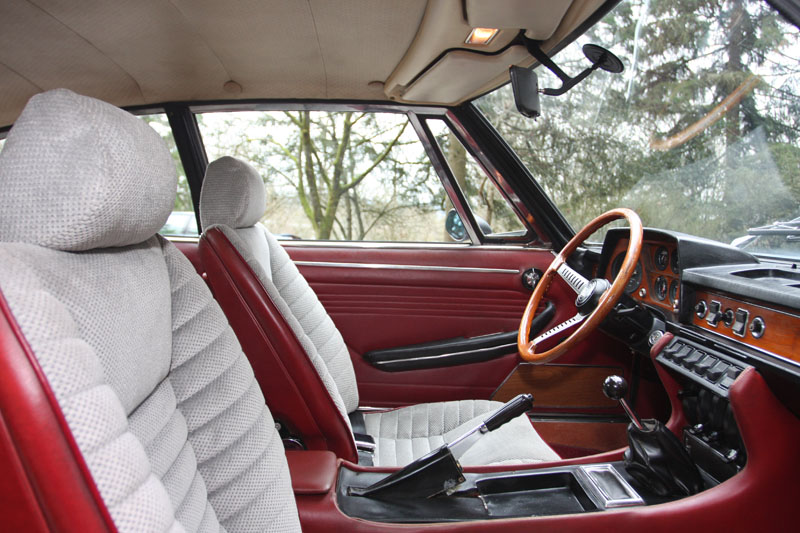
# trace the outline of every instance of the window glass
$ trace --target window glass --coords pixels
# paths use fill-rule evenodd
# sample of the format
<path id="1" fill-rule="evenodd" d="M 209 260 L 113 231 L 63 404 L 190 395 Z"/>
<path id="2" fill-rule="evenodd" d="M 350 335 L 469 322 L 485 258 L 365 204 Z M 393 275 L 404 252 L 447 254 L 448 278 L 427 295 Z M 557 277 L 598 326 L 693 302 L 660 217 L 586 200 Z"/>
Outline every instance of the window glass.
<path id="1" fill-rule="evenodd" d="M 452 206 L 424 149 L 406 115 L 391 113 L 299 111 L 245 111 L 198 114 L 197 118 L 209 161 L 228 155 L 247 161 L 261 173 L 267 192 L 267 211 L 261 222 L 279 238 L 361 241 L 453 242 L 444 230 L 445 216 Z"/>
<path id="2" fill-rule="evenodd" d="M 507 141 L 576 229 L 609 208 L 621 206 L 636 209 L 646 226 L 666 228 L 706 237 L 752 250 L 800 258 L 800 78 L 797 74 L 800 57 L 800 31 L 785 21 L 766 2 L 742 0 L 652 2 L 648 0 L 632 0 L 621 3 L 585 35 L 559 52 L 553 59 L 565 73 L 574 76 L 589 65 L 580 48 L 587 43 L 599 43 L 620 57 L 626 70 L 618 76 L 599 70 L 562 96 L 541 96 L 542 116 L 536 121 L 524 118 L 515 110 L 511 85 L 507 85 L 477 100 L 478 107 Z M 540 88 L 560 87 L 560 81 L 542 66 L 537 67 Z"/>
<path id="3" fill-rule="evenodd" d="M 484 235 L 499 236 L 523 236 L 527 232 L 519 218 L 497 187 L 484 170 L 466 149 L 459 139 L 446 125 L 443 120 L 428 120 L 427 122 L 449 164 L 450 168 L 478 223 L 479 228 Z"/>
<path id="4" fill-rule="evenodd" d="M 191 194 L 186 176 L 166 114 L 159 113 L 138 116 L 150 125 L 160 135 L 167 145 L 177 168 L 178 177 L 177 192 L 173 211 L 166 223 L 159 232 L 163 235 L 178 236 L 196 236 L 198 231 Z"/>

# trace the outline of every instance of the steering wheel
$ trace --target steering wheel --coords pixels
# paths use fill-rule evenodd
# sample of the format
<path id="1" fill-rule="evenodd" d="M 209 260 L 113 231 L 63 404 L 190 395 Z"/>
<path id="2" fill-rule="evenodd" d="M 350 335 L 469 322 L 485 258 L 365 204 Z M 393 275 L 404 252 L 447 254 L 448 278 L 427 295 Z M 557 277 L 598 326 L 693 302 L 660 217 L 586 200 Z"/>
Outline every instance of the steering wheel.
<path id="1" fill-rule="evenodd" d="M 602 322 L 619 300 L 638 263 L 643 241 L 643 230 L 641 220 L 635 212 L 626 208 L 617 208 L 606 212 L 591 221 L 567 243 L 557 255 L 535 287 L 521 320 L 517 342 L 519 352 L 524 360 L 536 363 L 545 363 L 563 354 L 582 340 Z M 623 218 L 629 222 L 630 234 L 627 250 L 619 272 L 612 283 L 600 278 L 588 280 L 568 265 L 567 259 L 583 241 L 600 228 L 612 221 Z M 566 282 L 577 294 L 575 303 L 578 311 L 575 316 L 541 334 L 529 342 L 531 323 L 542 299 L 547 292 L 556 274 L 563 278 Z M 537 352 L 537 346 L 578 324 L 581 325 L 559 344 L 548 350 Z"/>

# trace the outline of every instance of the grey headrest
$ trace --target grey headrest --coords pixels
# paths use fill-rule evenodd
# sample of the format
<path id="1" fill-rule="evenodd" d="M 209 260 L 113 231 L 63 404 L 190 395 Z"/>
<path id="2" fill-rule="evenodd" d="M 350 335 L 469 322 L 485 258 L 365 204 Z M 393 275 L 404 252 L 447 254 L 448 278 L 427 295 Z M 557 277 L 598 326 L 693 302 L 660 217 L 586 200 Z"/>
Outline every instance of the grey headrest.
<path id="1" fill-rule="evenodd" d="M 235 229 L 253 226 L 262 218 L 266 209 L 266 194 L 263 180 L 257 170 L 248 163 L 229 156 L 225 156 L 214 161 L 209 164 L 204 177 L 200 198 L 200 216 L 203 229 L 218 223 Z"/>
<path id="2" fill-rule="evenodd" d="M 153 236 L 164 224 L 173 208 L 177 184 L 175 165 L 165 144 L 158 134 L 142 120 L 109 104 L 62 89 L 39 94 L 31 98 L 10 132 L 0 156 L 0 241 L 31 243 L 59 250 L 76 251 L 137 244 Z"/>

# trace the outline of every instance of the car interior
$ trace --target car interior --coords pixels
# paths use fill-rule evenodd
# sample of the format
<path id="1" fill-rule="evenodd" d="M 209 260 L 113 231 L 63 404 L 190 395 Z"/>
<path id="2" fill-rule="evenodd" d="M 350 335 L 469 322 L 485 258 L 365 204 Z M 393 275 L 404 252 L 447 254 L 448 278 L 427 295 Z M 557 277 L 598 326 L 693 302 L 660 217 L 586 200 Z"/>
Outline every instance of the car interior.
<path id="1" fill-rule="evenodd" d="M 668 50 L 666 67 L 648 67 L 643 36 L 689 42 L 685 34 L 649 34 L 644 20 L 690 17 L 692 9 L 672 13 L 670 2 L 583 0 L 240 1 L 13 0 L 0 6 L 0 433 L 0 523 L 10 531 L 626 531 L 791 529 L 800 471 L 800 275 L 791 250 L 799 235 L 790 222 L 800 206 L 793 123 L 758 100 L 774 88 L 793 109 L 800 6 L 787 0 L 706 2 L 693 11 L 708 22 L 702 44 L 735 35 L 736 20 L 754 21 L 734 42 L 778 51 L 741 53 L 733 82 L 715 73 L 700 44 L 692 61 Z M 716 173 L 709 160 L 726 166 L 744 200 L 721 198 L 730 217 L 685 211 L 675 180 Z M 623 181 L 630 169 L 612 148 L 630 156 L 632 169 L 653 175 L 618 194 L 601 177 L 578 184 L 580 164 L 608 159 Z M 631 116 L 637 90 L 663 104 L 642 104 L 649 114 L 700 99 L 704 105 L 675 123 Z M 554 140 L 607 121 L 604 112 L 631 120 L 630 130 L 566 142 L 563 160 Z M 693 157 L 692 148 L 705 157 L 669 173 L 653 165 Z M 692 67 L 714 81 L 693 96 Z M 759 67 L 784 60 L 768 74 L 743 72 L 747 60 Z M 639 158 L 628 135 L 642 137 L 649 158 Z M 742 113 L 741 133 L 731 131 L 734 113 Z M 697 218 L 695 227 L 660 221 Z M 714 191 L 693 195 L 714 206 Z M 740 48 L 720 40 L 727 58 Z M 741 184 L 769 173 L 762 185 Z"/>

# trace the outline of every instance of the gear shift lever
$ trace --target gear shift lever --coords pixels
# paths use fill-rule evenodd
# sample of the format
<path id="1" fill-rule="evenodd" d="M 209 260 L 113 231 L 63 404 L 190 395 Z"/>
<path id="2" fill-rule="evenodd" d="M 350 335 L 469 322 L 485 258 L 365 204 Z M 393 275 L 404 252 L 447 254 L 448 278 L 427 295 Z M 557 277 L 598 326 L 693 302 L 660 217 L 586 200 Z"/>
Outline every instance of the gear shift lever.
<path id="1" fill-rule="evenodd" d="M 641 420 L 630 407 L 624 397 L 628 389 L 627 381 L 619 376 L 613 375 L 606 378 L 603 383 L 603 392 L 608 398 L 619 402 L 631 420 L 627 430 L 629 446 L 624 455 L 627 472 L 644 487 L 661 496 L 683 496 L 697 493 L 703 488 L 703 481 L 696 466 L 679 439 L 660 422 L 653 419 Z"/>
<path id="2" fill-rule="evenodd" d="M 606 378 L 603 383 L 603 392 L 605 396 L 612 400 L 618 401 L 632 422 L 638 429 L 643 430 L 644 426 L 639 418 L 626 401 L 624 397 L 628 389 L 627 381 L 623 377 L 616 375 L 611 375 Z"/>

